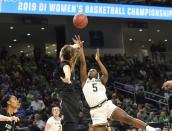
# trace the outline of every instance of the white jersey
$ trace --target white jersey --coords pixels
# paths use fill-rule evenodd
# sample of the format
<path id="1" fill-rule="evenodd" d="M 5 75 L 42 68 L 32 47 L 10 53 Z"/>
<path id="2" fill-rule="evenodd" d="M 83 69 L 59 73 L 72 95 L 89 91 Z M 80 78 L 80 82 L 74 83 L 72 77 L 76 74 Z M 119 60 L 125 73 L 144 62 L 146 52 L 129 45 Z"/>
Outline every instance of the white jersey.
<path id="1" fill-rule="evenodd" d="M 57 118 L 56 120 L 53 116 L 48 119 L 46 124 L 49 124 L 51 126 L 49 130 L 47 131 L 62 131 L 61 119 L 57 120 Z"/>
<path id="2" fill-rule="evenodd" d="M 96 79 L 94 78 L 90 79 L 88 77 L 83 87 L 83 89 L 82 89 L 86 100 L 89 106 L 92 107 L 96 106 L 102 102 L 106 99 L 107 99 L 106 93 L 106 89 L 104 85 L 102 83 L 100 79 Z"/>

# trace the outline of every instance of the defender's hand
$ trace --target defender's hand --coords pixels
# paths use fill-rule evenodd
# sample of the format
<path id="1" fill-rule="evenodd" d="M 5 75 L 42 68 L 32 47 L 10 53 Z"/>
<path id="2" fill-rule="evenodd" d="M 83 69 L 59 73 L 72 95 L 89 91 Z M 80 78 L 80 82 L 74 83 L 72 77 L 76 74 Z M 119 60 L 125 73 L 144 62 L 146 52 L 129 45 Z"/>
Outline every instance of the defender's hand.
<path id="1" fill-rule="evenodd" d="M 81 41 L 80 36 L 79 35 L 75 35 L 75 38 L 72 38 L 72 39 L 74 43 L 73 47 L 76 48 L 82 48 L 83 46 L 84 41 Z"/>

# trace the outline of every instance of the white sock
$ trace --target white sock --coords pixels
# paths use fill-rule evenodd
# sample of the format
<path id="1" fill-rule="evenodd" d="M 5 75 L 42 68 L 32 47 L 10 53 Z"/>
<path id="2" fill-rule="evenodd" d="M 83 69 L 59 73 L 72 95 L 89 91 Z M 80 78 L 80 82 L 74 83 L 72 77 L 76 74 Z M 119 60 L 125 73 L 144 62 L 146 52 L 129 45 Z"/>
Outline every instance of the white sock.
<path id="1" fill-rule="evenodd" d="M 156 131 L 156 129 L 148 125 L 146 127 L 146 131 Z"/>

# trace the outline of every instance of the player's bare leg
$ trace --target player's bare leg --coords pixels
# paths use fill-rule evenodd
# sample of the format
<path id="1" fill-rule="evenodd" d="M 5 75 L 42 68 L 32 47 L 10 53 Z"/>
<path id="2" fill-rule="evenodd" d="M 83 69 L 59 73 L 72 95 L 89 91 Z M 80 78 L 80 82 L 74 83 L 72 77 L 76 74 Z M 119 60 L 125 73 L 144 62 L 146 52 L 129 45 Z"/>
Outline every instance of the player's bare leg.
<path id="1" fill-rule="evenodd" d="M 146 126 L 148 125 L 144 122 L 138 119 L 134 118 L 130 116 L 123 110 L 119 108 L 116 108 L 112 114 L 111 117 L 113 120 L 118 121 L 122 123 L 129 124 L 127 125 L 132 125 L 137 128 L 140 129 L 146 129 L 147 131 L 151 131 L 149 130 L 154 131 L 158 131 L 158 129 L 153 128 L 149 126 Z"/>

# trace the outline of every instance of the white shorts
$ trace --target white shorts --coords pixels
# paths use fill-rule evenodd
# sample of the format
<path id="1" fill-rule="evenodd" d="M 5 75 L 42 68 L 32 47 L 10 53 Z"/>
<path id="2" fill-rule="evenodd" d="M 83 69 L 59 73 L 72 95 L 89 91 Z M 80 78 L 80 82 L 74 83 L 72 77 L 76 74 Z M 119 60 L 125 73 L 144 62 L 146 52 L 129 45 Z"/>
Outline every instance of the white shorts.
<path id="1" fill-rule="evenodd" d="M 117 106 L 113 104 L 111 100 L 109 100 L 105 102 L 101 107 L 96 107 L 98 108 L 92 109 L 91 108 L 90 113 L 92 120 L 93 126 L 98 125 L 102 125 L 107 123 L 107 119 L 110 118 L 113 112 L 117 107 Z"/>

